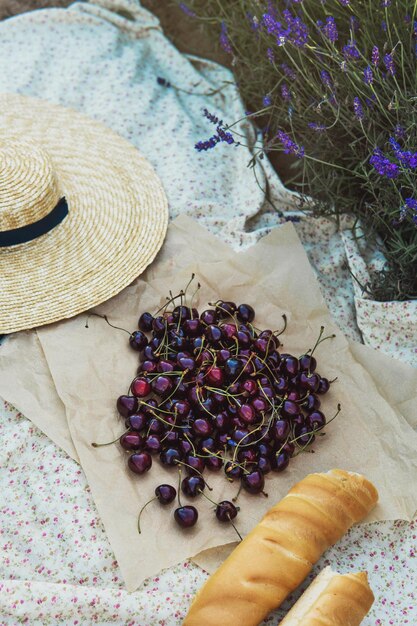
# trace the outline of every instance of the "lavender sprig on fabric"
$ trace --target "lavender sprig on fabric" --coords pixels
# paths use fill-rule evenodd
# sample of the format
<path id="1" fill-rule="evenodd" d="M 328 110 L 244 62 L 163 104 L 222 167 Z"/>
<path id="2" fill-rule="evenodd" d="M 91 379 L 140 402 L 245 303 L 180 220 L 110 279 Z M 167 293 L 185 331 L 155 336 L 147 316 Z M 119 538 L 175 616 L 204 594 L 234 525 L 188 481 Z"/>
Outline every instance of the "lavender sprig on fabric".
<path id="1" fill-rule="evenodd" d="M 206 108 L 203 109 L 203 114 L 211 123 L 222 126 L 223 125 L 223 121 L 219 119 L 216 115 L 210 113 Z"/>

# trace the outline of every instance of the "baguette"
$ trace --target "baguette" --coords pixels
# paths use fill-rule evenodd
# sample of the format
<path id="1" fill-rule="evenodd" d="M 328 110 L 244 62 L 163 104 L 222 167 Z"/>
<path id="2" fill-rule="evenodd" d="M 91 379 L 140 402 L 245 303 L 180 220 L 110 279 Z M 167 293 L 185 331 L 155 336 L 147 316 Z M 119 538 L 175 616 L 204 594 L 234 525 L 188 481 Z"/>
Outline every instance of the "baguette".
<path id="1" fill-rule="evenodd" d="M 269 510 L 260 522 L 237 547 L 197 594 L 182 626 L 256 626 L 275 608 L 303 581 L 323 552 L 340 539 L 351 526 L 365 518 L 377 502 L 378 495 L 374 486 L 361 475 L 336 469 L 326 473 L 311 474 L 295 485 L 281 501 Z"/>
<path id="2" fill-rule="evenodd" d="M 359 626 L 363 619 L 369 611 L 374 601 L 374 596 L 369 586 L 366 572 L 351 573 L 343 575 L 335 572 L 328 566 L 319 574 L 281 622 L 279 626 Z"/>

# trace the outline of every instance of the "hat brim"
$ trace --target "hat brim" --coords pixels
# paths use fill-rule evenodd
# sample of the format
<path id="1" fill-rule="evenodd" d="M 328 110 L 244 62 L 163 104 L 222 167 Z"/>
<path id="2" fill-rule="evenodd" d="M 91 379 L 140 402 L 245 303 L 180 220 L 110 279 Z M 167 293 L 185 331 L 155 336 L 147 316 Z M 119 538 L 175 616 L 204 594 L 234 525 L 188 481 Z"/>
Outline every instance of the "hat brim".
<path id="1" fill-rule="evenodd" d="M 37 99 L 16 94 L 0 94 L 0 142 L 15 139 L 31 140 L 48 152 L 69 207 L 69 213 L 61 223 L 48 233 L 30 242 L 7 248 L 0 248 L 0 333 L 8 333 L 31 328 L 74 316 L 114 296 L 133 281 L 154 259 L 164 240 L 168 223 L 168 206 L 163 187 L 153 168 L 134 146 L 101 123 L 94 121 L 74 110 Z"/>

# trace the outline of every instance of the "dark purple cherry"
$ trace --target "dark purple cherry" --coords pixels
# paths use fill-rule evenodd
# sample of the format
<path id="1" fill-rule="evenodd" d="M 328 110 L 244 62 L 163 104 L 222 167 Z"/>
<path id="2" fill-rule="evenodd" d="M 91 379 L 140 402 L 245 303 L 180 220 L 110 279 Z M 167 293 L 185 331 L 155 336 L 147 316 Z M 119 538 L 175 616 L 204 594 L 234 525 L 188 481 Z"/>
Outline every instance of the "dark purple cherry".
<path id="1" fill-rule="evenodd" d="M 224 370 L 225 374 L 229 379 L 233 379 L 237 377 L 243 370 L 244 364 L 242 360 L 234 357 L 230 357 L 232 358 L 227 359 L 224 365 Z"/>
<path id="2" fill-rule="evenodd" d="M 152 329 L 152 323 L 154 318 L 152 314 L 148 312 L 145 312 L 139 317 L 138 324 L 139 329 L 145 332 L 150 332 Z"/>
<path id="3" fill-rule="evenodd" d="M 194 386 L 188 385 L 187 398 L 191 405 L 197 406 L 207 398 L 207 393 L 204 387 L 198 386 Z"/>
<path id="4" fill-rule="evenodd" d="M 218 315 L 216 311 L 212 309 L 208 309 L 208 310 L 203 311 L 200 316 L 201 321 L 208 326 L 216 324 L 216 323 L 218 319 Z"/>
<path id="5" fill-rule="evenodd" d="M 206 485 L 204 479 L 200 476 L 195 475 L 191 475 L 186 477 L 182 480 L 181 489 L 184 494 L 189 497 L 195 497 L 199 495 L 201 491 L 203 491 Z"/>
<path id="6" fill-rule="evenodd" d="M 137 377 L 132 381 L 131 386 L 131 391 L 132 395 L 139 398 L 143 398 L 149 395 L 151 391 L 151 385 L 148 379 L 144 377 Z"/>
<path id="7" fill-rule="evenodd" d="M 236 517 L 238 513 L 238 509 L 232 502 L 228 501 L 222 501 L 217 504 L 215 513 L 218 520 L 222 522 L 228 522 Z"/>
<path id="8" fill-rule="evenodd" d="M 281 409 L 282 415 L 288 418 L 291 418 L 299 414 L 300 410 L 298 404 L 290 400 L 285 400 Z"/>
<path id="9" fill-rule="evenodd" d="M 236 309 L 236 305 L 234 302 L 228 301 L 220 301 L 215 305 L 216 307 L 216 311 L 218 311 L 218 314 L 221 319 L 231 316 L 235 313 Z"/>
<path id="10" fill-rule="evenodd" d="M 253 308 L 248 304 L 240 304 L 237 308 L 237 310 L 236 315 L 238 320 L 243 323 L 250 323 L 254 320 L 255 314 L 255 312 Z"/>
<path id="11" fill-rule="evenodd" d="M 191 312 L 190 308 L 183 305 L 180 305 L 175 307 L 172 313 L 174 320 L 174 321 L 182 323 L 191 318 Z"/>
<path id="12" fill-rule="evenodd" d="M 184 323 L 183 327 L 186 334 L 190 337 L 195 337 L 201 333 L 202 331 L 202 326 L 201 322 L 198 318 L 196 319 L 187 319 Z"/>
<path id="13" fill-rule="evenodd" d="M 256 450 L 251 448 L 246 448 L 248 449 L 240 449 L 237 455 L 238 460 L 242 465 L 247 466 L 250 464 L 253 464 L 257 462 L 258 456 Z"/>
<path id="14" fill-rule="evenodd" d="M 287 420 L 277 420 L 273 423 L 272 430 L 273 434 L 276 441 L 282 443 L 287 440 L 290 433 L 290 426 Z"/>
<path id="15" fill-rule="evenodd" d="M 198 336 L 194 338 L 192 344 L 194 351 L 195 354 L 198 354 L 200 351 L 203 345 L 203 338 L 202 336 Z"/>
<path id="16" fill-rule="evenodd" d="M 120 415 L 126 418 L 133 414 L 137 412 L 138 408 L 138 402 L 137 398 L 132 396 L 122 395 L 117 400 L 117 409 Z"/>
<path id="17" fill-rule="evenodd" d="M 149 344 L 148 344 L 157 355 L 157 351 L 161 344 L 161 338 L 159 337 L 153 337 L 149 342 Z"/>
<path id="18" fill-rule="evenodd" d="M 270 404 L 265 397 L 260 396 L 256 397 L 255 397 L 251 400 L 251 404 L 257 414 L 259 414 L 267 411 L 271 409 L 271 405 Z"/>
<path id="19" fill-rule="evenodd" d="M 304 371 L 307 371 L 312 372 L 316 370 L 317 364 L 316 359 L 312 356 L 305 354 L 300 357 L 299 360 L 300 369 Z"/>
<path id="20" fill-rule="evenodd" d="M 216 451 L 218 447 L 218 444 L 215 438 L 209 436 L 200 440 L 198 446 L 200 450 Z"/>
<path id="21" fill-rule="evenodd" d="M 179 443 L 178 444 L 178 448 L 182 455 L 184 456 L 192 452 L 194 448 L 193 447 L 192 442 L 187 439 L 180 439 Z"/>
<path id="22" fill-rule="evenodd" d="M 129 343 L 132 349 L 136 351 L 142 351 L 148 344 L 148 340 L 145 334 L 140 329 L 139 331 L 135 331 L 130 335 L 129 339 Z"/>
<path id="23" fill-rule="evenodd" d="M 223 464 L 223 459 L 217 456 L 213 455 L 205 459 L 205 465 L 208 470 L 214 471 L 218 471 L 222 468 Z"/>
<path id="24" fill-rule="evenodd" d="M 175 363 L 172 361 L 164 359 L 161 359 L 157 364 L 157 372 L 162 373 L 170 372 L 174 370 L 175 368 Z"/>
<path id="25" fill-rule="evenodd" d="M 174 402 L 173 410 L 174 414 L 181 418 L 186 418 L 189 414 L 191 409 L 191 405 L 190 404 L 187 400 L 183 399 L 179 399 Z"/>
<path id="26" fill-rule="evenodd" d="M 227 411 L 223 411 L 216 414 L 213 420 L 213 425 L 216 430 L 220 433 L 225 433 L 230 429 L 231 425 L 231 419 Z"/>
<path id="27" fill-rule="evenodd" d="M 159 435 L 155 434 L 150 434 L 146 437 L 145 442 L 145 449 L 152 454 L 160 453 L 162 448 L 161 440 Z"/>
<path id="28" fill-rule="evenodd" d="M 287 395 L 287 399 L 297 403 L 301 400 L 301 398 L 305 396 L 306 394 L 304 390 L 301 391 L 293 389 Z"/>
<path id="29" fill-rule="evenodd" d="M 157 363 L 156 361 L 144 360 L 138 370 L 138 374 L 140 373 L 140 369 L 143 372 L 148 372 L 152 373 L 156 371 L 157 367 Z"/>
<path id="30" fill-rule="evenodd" d="M 291 355 L 286 355 L 283 359 L 281 354 L 281 361 L 280 366 L 283 372 L 292 377 L 296 376 L 299 370 L 299 362 L 297 358 Z"/>
<path id="31" fill-rule="evenodd" d="M 330 387 L 330 383 L 328 379 L 324 377 L 321 377 L 319 381 L 319 385 L 317 391 L 318 394 L 324 394 L 328 392 Z"/>
<path id="32" fill-rule="evenodd" d="M 253 343 L 253 347 L 256 352 L 262 356 L 265 356 L 270 349 L 272 349 L 271 346 L 269 339 L 265 338 L 258 337 Z"/>
<path id="33" fill-rule="evenodd" d="M 217 392 L 211 392 L 210 396 L 213 402 L 216 409 L 216 410 L 220 410 L 224 409 L 227 403 L 227 395 L 226 397 L 223 393 Z"/>
<path id="34" fill-rule="evenodd" d="M 148 433 L 156 434 L 161 435 L 164 431 L 164 425 L 162 421 L 156 417 L 152 417 L 149 421 L 148 426 Z"/>
<path id="35" fill-rule="evenodd" d="M 163 397 L 169 394 L 173 389 L 173 384 L 171 378 L 162 374 L 153 379 L 152 384 L 151 382 L 152 390 L 158 395 Z"/>
<path id="36" fill-rule="evenodd" d="M 227 349 L 221 348 L 223 349 L 218 350 L 216 355 L 217 359 L 216 359 L 218 364 L 223 365 L 231 356 L 231 351 Z"/>
<path id="37" fill-rule="evenodd" d="M 217 345 L 221 340 L 223 336 L 223 334 L 222 330 L 219 326 L 215 325 L 210 325 L 205 328 L 204 334 L 207 340 L 214 345 Z"/>
<path id="38" fill-rule="evenodd" d="M 143 413 L 139 412 L 129 416 L 126 420 L 126 426 L 134 430 L 139 431 L 145 428 L 148 424 L 148 417 Z"/>
<path id="39" fill-rule="evenodd" d="M 239 442 L 243 440 L 244 440 L 245 445 L 251 443 L 253 437 L 246 428 L 236 428 L 232 433 L 232 437 L 235 442 Z"/>
<path id="40" fill-rule="evenodd" d="M 296 442 L 300 447 L 313 443 L 315 439 L 315 435 L 311 433 L 311 429 L 307 425 L 301 426 L 295 425 L 294 431 Z"/>
<path id="41" fill-rule="evenodd" d="M 254 469 L 248 473 L 244 473 L 241 478 L 241 482 L 244 489 L 250 493 L 255 494 L 262 492 L 264 488 L 265 481 L 263 473 L 258 469 Z"/>
<path id="42" fill-rule="evenodd" d="M 215 404 L 212 398 L 210 396 L 205 399 L 199 402 L 199 403 L 195 410 L 203 417 L 207 418 L 207 417 L 212 415 L 215 410 Z"/>
<path id="43" fill-rule="evenodd" d="M 123 449 L 128 450 L 138 450 L 144 448 L 144 438 L 139 432 L 135 431 L 128 431 L 121 436 L 119 441 Z"/>
<path id="44" fill-rule="evenodd" d="M 192 506 L 184 506 L 177 508 L 174 512 L 174 517 L 177 524 L 183 528 L 187 528 L 191 527 L 195 525 L 198 519 L 198 512 L 196 508 Z"/>
<path id="45" fill-rule="evenodd" d="M 320 377 L 315 373 L 309 374 L 308 372 L 302 371 L 299 376 L 299 384 L 301 388 L 314 393 L 318 391 L 320 381 Z"/>
<path id="46" fill-rule="evenodd" d="M 213 426 L 207 418 L 197 418 L 192 425 L 192 429 L 195 434 L 199 436 L 206 437 L 213 433 Z"/>
<path id="47" fill-rule="evenodd" d="M 270 472 L 272 468 L 270 459 L 269 458 L 264 456 L 261 456 L 258 458 L 257 465 L 258 468 L 264 475 Z"/>
<path id="48" fill-rule="evenodd" d="M 323 428 L 326 424 L 326 419 L 323 413 L 319 410 L 315 410 L 308 415 L 306 419 L 306 424 L 310 430 L 318 430 Z"/>
<path id="49" fill-rule="evenodd" d="M 291 421 L 292 426 L 295 427 L 301 427 L 306 425 L 305 420 L 306 419 L 304 415 L 301 412 L 296 415 L 292 416 Z"/>
<path id="50" fill-rule="evenodd" d="M 170 446 L 178 447 L 179 442 L 180 438 L 179 433 L 173 430 L 168 430 L 161 440 L 162 443 L 166 446 Z"/>
<path id="51" fill-rule="evenodd" d="M 276 453 L 272 459 L 271 464 L 272 470 L 278 472 L 284 471 L 288 467 L 289 461 L 289 456 L 287 452 L 283 450 Z"/>
<path id="52" fill-rule="evenodd" d="M 288 389 L 288 380 L 284 377 L 277 377 L 273 383 L 273 385 L 274 389 L 278 395 L 283 395 Z"/>
<path id="53" fill-rule="evenodd" d="M 248 404 L 243 404 L 239 407 L 238 412 L 238 414 L 241 420 L 246 424 L 252 424 L 256 421 L 257 417 L 255 408 L 252 405 Z"/>
<path id="54" fill-rule="evenodd" d="M 225 339 L 231 339 L 237 335 L 237 326 L 231 323 L 223 323 L 221 327 Z"/>
<path id="55" fill-rule="evenodd" d="M 320 400 L 318 399 L 316 395 L 312 394 L 311 394 L 303 401 L 302 406 L 307 412 L 311 412 L 319 409 L 321 404 Z"/>
<path id="56" fill-rule="evenodd" d="M 168 484 L 162 484 L 157 486 L 155 490 L 155 494 L 157 498 L 161 504 L 166 505 L 174 501 L 176 494 L 176 489 L 172 486 Z"/>
<path id="57" fill-rule="evenodd" d="M 208 384 L 218 387 L 222 385 L 224 380 L 224 374 L 223 370 L 219 367 L 215 366 L 212 366 L 208 371 L 206 376 L 206 380 Z"/>
<path id="58" fill-rule="evenodd" d="M 258 456 L 270 457 L 272 453 L 272 448 L 269 443 L 268 443 L 263 440 L 256 445 L 256 449 L 258 454 Z"/>
<path id="59" fill-rule="evenodd" d="M 152 398 L 148 399 L 147 399 L 145 403 L 140 403 L 141 407 L 141 409 L 145 414 L 149 415 L 153 415 L 153 411 L 157 408 L 158 408 L 158 403 L 156 399 Z"/>
<path id="60" fill-rule="evenodd" d="M 150 345 L 147 345 L 144 349 L 143 354 L 143 358 L 146 360 L 152 361 L 156 361 L 158 358 L 155 354 L 154 350 L 153 349 Z"/>
<path id="61" fill-rule="evenodd" d="M 142 474 L 146 472 L 151 468 L 152 464 L 152 457 L 148 452 L 144 451 L 139 453 L 134 453 L 129 457 L 128 462 L 128 466 L 131 471 L 138 474 Z"/>
<path id="62" fill-rule="evenodd" d="M 187 370 L 191 372 L 193 372 L 196 368 L 196 362 L 194 358 L 190 356 L 191 357 L 184 357 L 177 359 L 178 364 L 181 370 Z"/>
<path id="63" fill-rule="evenodd" d="M 295 449 L 295 444 L 291 442 L 287 441 L 283 446 L 282 445 L 281 452 L 285 452 L 290 458 L 293 456 Z"/>
<path id="64" fill-rule="evenodd" d="M 190 454 L 186 454 L 184 461 L 187 465 L 185 469 L 190 474 L 199 473 L 199 474 L 203 472 L 205 467 L 205 459 L 201 457 Z"/>
<path id="65" fill-rule="evenodd" d="M 258 390 L 258 387 L 255 380 L 249 378 L 240 383 L 240 388 L 241 392 L 246 392 L 249 396 L 253 396 L 257 394 Z"/>
<path id="66" fill-rule="evenodd" d="M 237 334 L 237 337 L 238 343 L 241 349 L 246 350 L 244 349 L 249 349 L 252 343 L 252 338 L 249 332 L 239 330 Z"/>
<path id="67" fill-rule="evenodd" d="M 167 327 L 167 323 L 164 317 L 163 316 L 159 316 L 155 318 L 154 317 L 152 324 L 152 330 L 155 336 L 157 337 L 161 337 L 163 336 L 165 332 Z"/>
<path id="68" fill-rule="evenodd" d="M 164 450 L 160 453 L 160 460 L 164 465 L 173 466 L 179 464 L 176 462 L 182 460 L 181 454 L 177 448 L 170 447 Z"/>
<path id="69" fill-rule="evenodd" d="M 233 463 L 232 461 L 227 461 L 224 467 L 225 474 L 227 478 L 234 480 L 233 479 L 239 478 L 242 476 L 243 472 L 242 468 L 238 465 Z"/>

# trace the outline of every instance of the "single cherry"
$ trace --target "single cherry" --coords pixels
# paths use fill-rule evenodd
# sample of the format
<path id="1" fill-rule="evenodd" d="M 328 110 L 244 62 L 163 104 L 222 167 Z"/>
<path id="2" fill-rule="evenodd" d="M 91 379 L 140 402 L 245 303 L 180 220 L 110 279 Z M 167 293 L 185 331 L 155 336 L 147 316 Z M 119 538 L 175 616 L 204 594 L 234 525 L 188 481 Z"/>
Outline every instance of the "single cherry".
<path id="1" fill-rule="evenodd" d="M 130 456 L 128 460 L 128 466 L 131 471 L 138 474 L 142 474 L 146 472 L 151 468 L 152 464 L 152 457 L 148 452 L 144 451 L 139 453 L 135 453 Z"/>
<path id="2" fill-rule="evenodd" d="M 198 513 L 197 509 L 193 506 L 182 506 L 175 509 L 174 513 L 174 517 L 177 524 L 183 528 L 187 528 L 191 527 L 195 525 L 198 519 Z"/>

